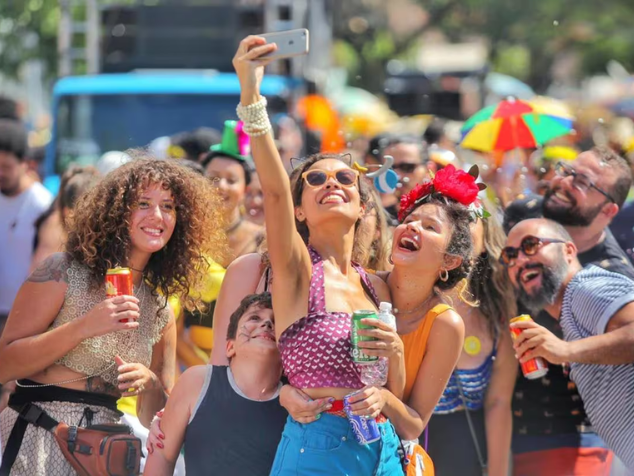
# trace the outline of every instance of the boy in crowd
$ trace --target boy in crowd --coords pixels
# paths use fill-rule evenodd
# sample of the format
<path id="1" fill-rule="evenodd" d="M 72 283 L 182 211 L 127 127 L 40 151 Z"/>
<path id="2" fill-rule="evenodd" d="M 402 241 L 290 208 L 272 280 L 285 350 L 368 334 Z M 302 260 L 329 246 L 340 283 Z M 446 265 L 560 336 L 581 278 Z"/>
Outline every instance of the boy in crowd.
<path id="1" fill-rule="evenodd" d="M 154 476 L 172 475 L 181 447 L 185 445 L 185 463 L 188 476 L 208 474 L 212 467 L 215 474 L 265 475 L 269 474 L 288 413 L 279 403 L 280 380 L 282 371 L 281 362 L 275 339 L 273 311 L 269 292 L 246 296 L 231 317 L 227 333 L 227 354 L 229 366 L 196 366 L 189 369 L 180 377 L 170 396 L 161 421 L 161 430 L 167 437 L 151 451 L 144 471 Z"/>

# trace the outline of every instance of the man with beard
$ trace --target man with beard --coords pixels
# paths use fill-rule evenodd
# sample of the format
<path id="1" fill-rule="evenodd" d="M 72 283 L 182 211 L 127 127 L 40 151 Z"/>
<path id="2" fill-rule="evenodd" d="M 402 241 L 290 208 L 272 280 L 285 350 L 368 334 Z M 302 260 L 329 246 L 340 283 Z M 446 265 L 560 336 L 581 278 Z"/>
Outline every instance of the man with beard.
<path id="1" fill-rule="evenodd" d="M 630 469 L 634 471 L 634 408 L 631 404 L 631 396 L 634 392 L 634 280 L 592 265 L 583 269 L 577 257 L 577 249 L 565 228 L 554 222 L 544 219 L 524 220 L 512 229 L 500 257 L 501 261 L 507 268 L 510 280 L 517 291 L 521 303 L 534 313 L 543 308 L 559 322 L 563 331 L 563 340 L 543 326 L 533 322 L 514 323 L 512 327 L 523 330 L 513 345 L 522 363 L 534 357 L 541 357 L 555 365 L 570 364 L 570 376 L 577 386 L 593 429 Z M 539 458 L 530 468 L 525 462 L 517 474 L 607 474 L 610 457 L 607 451 L 601 449 L 601 441 L 591 432 L 587 430 L 576 435 L 579 455 L 573 465 L 568 464 L 560 446 L 558 452 L 544 445 Z M 559 438 L 563 443 L 568 437 L 560 433 Z"/>
<path id="2" fill-rule="evenodd" d="M 23 126 L 17 121 L 6 119 L 0 119 L 0 334 L 19 288 L 27 277 L 31 263 L 33 242 L 35 231 L 35 221 L 50 206 L 52 199 L 50 193 L 30 176 L 27 161 L 27 133 Z"/>
<path id="3" fill-rule="evenodd" d="M 583 266 L 593 264 L 634 279 L 634 270 L 607 227 L 624 202 L 631 183 L 631 173 L 624 159 L 606 148 L 596 148 L 579 155 L 576 160 L 556 165 L 556 173 L 543 201 L 540 197 L 530 197 L 510 203 L 505 212 L 505 225 L 506 231 L 521 220 L 537 216 L 539 209 L 548 217 L 564 226 L 579 251 L 578 259 Z M 590 423 L 576 387 L 562 367 L 558 365 L 550 365 L 548 375 L 542 379 L 528 380 L 519 375 L 516 384 L 513 401 L 514 423 L 513 447 L 515 474 L 583 474 L 583 469 L 589 463 L 600 461 L 605 455 L 601 441 L 594 442 Z M 543 311 L 532 314 L 534 320 L 561 338 L 562 330 L 559 321 Z M 565 470 L 558 473 L 548 466 L 545 453 L 556 454 L 561 464 L 565 464 Z"/>
<path id="4" fill-rule="evenodd" d="M 582 153 L 572 162 L 560 162 L 555 165 L 555 174 L 543 199 L 537 196 L 517 200 L 510 204 L 505 212 L 505 228 L 507 232 L 516 223 L 526 218 L 535 216 L 535 209 L 540 208 L 544 217 L 559 223 L 565 227 L 579 251 L 578 258 L 582 265 L 594 264 L 608 270 L 622 274 L 634 279 L 634 270 L 627 256 L 617 242 L 608 227 L 624 204 L 632 184 L 632 173 L 627 161 L 610 149 L 602 147 L 596 147 Z"/>
<path id="5" fill-rule="evenodd" d="M 617 272 L 634 279 L 634 271 L 627 257 L 614 238 L 608 227 L 623 205 L 629 193 L 632 182 L 631 169 L 624 159 L 608 148 L 595 148 L 582 153 L 571 163 L 561 162 L 555 167 L 556 174 L 544 198 L 543 207 L 544 217 L 556 221 L 565 227 L 579 251 L 579 261 L 584 265 L 592 263 L 610 271 Z"/>

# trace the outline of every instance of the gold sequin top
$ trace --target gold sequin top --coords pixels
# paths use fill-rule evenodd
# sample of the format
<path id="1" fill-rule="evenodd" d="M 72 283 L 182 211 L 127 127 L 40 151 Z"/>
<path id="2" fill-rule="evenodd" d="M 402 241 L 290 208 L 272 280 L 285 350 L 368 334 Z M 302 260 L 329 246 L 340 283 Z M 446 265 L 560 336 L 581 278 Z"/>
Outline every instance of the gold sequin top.
<path id="1" fill-rule="evenodd" d="M 169 316 L 167 308 L 158 310 L 162 305 L 159 298 L 153 296 L 145 282 L 135 294 L 140 301 L 140 310 L 139 327 L 133 330 L 115 332 L 85 340 L 63 357 L 56 362 L 74 371 L 91 376 L 105 372 L 99 376 L 106 382 L 116 386 L 118 374 L 114 359 L 117 354 L 126 362 L 142 364 L 149 368 L 151 362 L 153 346 L 161 339 L 163 329 L 168 322 Z M 73 260 L 67 271 L 68 277 L 68 287 L 62 307 L 52 324 L 51 330 L 85 314 L 106 298 L 105 285 L 97 289 L 89 284 L 91 277 L 88 268 Z"/>

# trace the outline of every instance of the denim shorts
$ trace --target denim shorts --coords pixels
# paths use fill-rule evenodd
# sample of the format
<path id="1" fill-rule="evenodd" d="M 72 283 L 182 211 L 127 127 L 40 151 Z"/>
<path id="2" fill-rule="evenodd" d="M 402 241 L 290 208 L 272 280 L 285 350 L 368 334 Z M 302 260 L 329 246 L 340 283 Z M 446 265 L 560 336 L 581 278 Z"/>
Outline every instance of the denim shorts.
<path id="1" fill-rule="evenodd" d="M 402 475 L 403 471 L 398 453 L 399 441 L 393 426 L 389 421 L 378 425 L 383 438 L 369 445 L 361 445 L 357 442 L 346 418 L 323 413 L 321 418 L 313 423 L 302 424 L 288 417 L 276 454 L 270 476 L 309 475 L 340 476 L 393 476 Z"/>

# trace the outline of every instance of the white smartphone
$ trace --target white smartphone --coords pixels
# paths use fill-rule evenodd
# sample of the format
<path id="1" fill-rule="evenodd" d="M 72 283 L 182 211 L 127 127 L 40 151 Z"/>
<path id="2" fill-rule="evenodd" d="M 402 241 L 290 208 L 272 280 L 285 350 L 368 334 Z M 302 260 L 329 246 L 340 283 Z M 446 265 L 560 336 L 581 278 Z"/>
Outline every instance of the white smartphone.
<path id="1" fill-rule="evenodd" d="M 277 46 L 277 50 L 261 57 L 273 59 L 281 59 L 304 55 L 308 54 L 309 48 L 309 31 L 306 29 L 297 29 L 293 30 L 270 33 L 259 35 L 267 40 L 267 43 L 275 43 Z"/>

